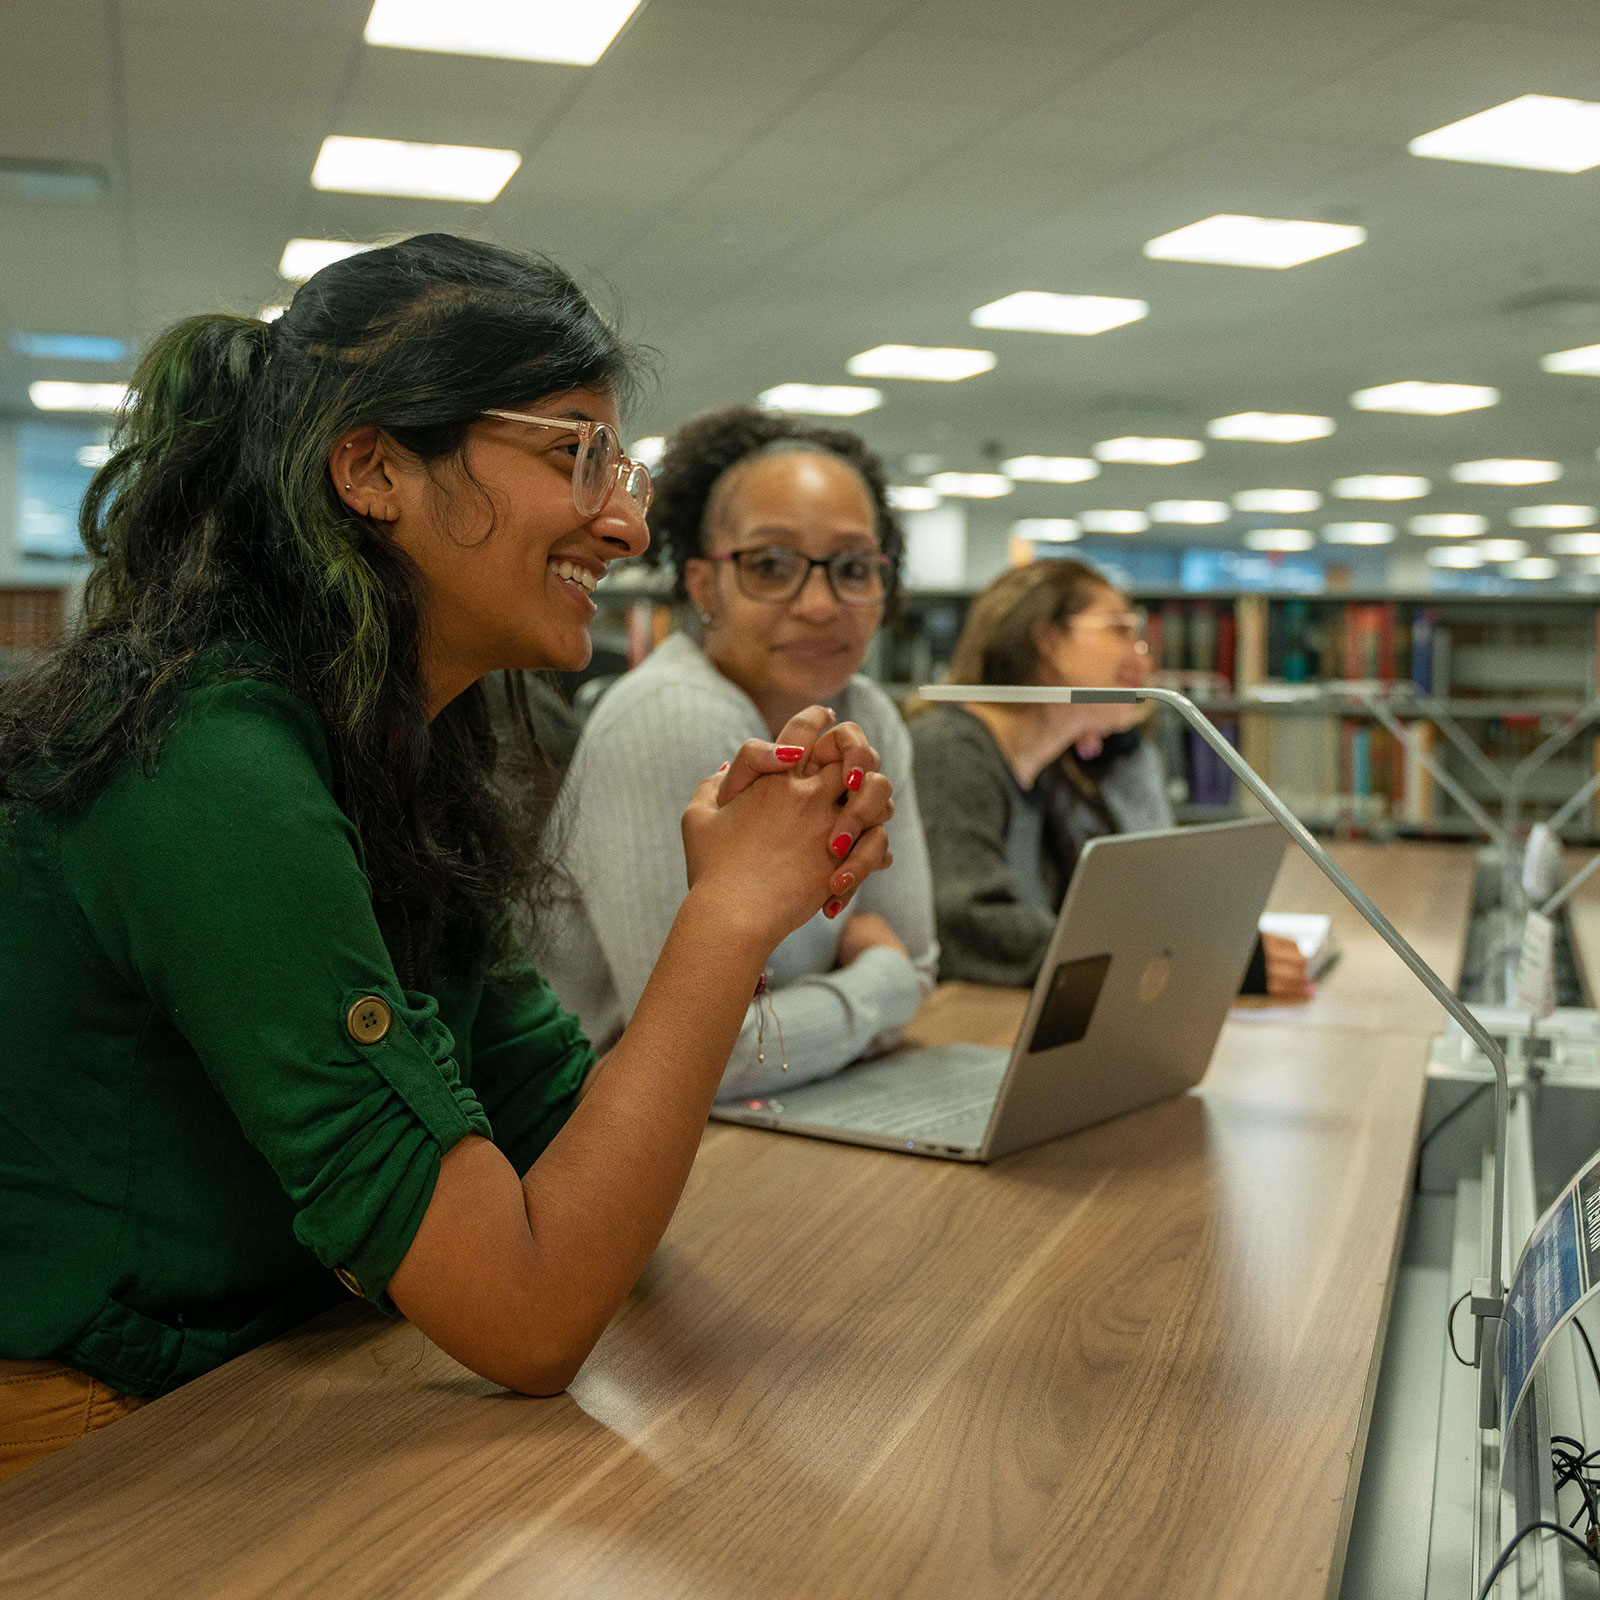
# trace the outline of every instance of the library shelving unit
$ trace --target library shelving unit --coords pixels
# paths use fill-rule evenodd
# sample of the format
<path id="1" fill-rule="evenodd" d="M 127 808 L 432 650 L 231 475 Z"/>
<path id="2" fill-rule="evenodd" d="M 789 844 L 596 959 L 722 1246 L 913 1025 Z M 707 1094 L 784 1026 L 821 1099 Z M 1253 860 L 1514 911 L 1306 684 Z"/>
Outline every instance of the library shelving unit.
<path id="1" fill-rule="evenodd" d="M 1489 811 L 1498 809 L 1500 794 L 1423 717 L 1400 716 L 1405 739 L 1398 741 L 1354 701 L 1292 696 L 1292 689 L 1337 681 L 1414 687 L 1467 728 L 1491 763 L 1507 772 L 1600 689 L 1600 613 L 1587 597 L 1407 595 L 1355 591 L 1310 595 L 1135 590 L 1133 598 L 1148 614 L 1151 655 L 1158 681 L 1192 695 L 1307 824 L 1327 830 L 1469 837 L 1477 828 L 1427 772 L 1425 756 L 1439 763 Z M 964 620 L 971 592 L 922 590 L 903 593 L 869 653 L 866 670 L 900 698 L 944 671 Z M 593 665 L 564 684 L 570 694 L 585 677 L 610 676 L 639 663 L 677 624 L 669 587 L 657 574 L 642 571 L 600 586 Z M 1235 814 L 1239 803 L 1231 773 L 1199 740 L 1164 713 L 1156 724 L 1179 816 L 1194 820 Z M 75 598 L 65 586 L 0 583 L 0 672 L 60 635 Z M 1550 815 L 1600 768 L 1599 722 L 1538 771 L 1523 802 L 1524 823 Z M 1600 843 L 1599 805 L 1566 831 L 1573 842 Z M 1255 697 L 1276 690 L 1285 694 L 1267 704 Z"/>
<path id="2" fill-rule="evenodd" d="M 1157 681 L 1192 695 L 1309 826 L 1340 831 L 1471 837 L 1478 829 L 1426 770 L 1429 757 L 1493 813 L 1501 794 L 1422 717 L 1400 717 L 1405 740 L 1399 742 L 1355 702 L 1292 697 L 1293 688 L 1354 680 L 1387 688 L 1408 685 L 1467 729 L 1492 764 L 1506 773 L 1597 692 L 1597 606 L 1586 597 L 1399 595 L 1379 592 L 1198 594 L 1166 590 L 1134 592 L 1149 618 L 1149 643 Z M 907 594 L 876 646 L 868 668 L 894 688 L 931 680 L 947 661 L 971 596 L 949 592 Z M 1233 814 L 1238 799 L 1228 769 L 1189 732 L 1165 717 L 1157 726 L 1180 815 L 1195 819 Z M 1538 770 L 1523 801 L 1524 822 L 1550 815 L 1600 767 L 1599 725 Z M 1600 830 L 1600 815 L 1569 826 L 1568 837 L 1593 839 Z M 1255 697 L 1279 689 L 1284 698 L 1263 702 Z"/>

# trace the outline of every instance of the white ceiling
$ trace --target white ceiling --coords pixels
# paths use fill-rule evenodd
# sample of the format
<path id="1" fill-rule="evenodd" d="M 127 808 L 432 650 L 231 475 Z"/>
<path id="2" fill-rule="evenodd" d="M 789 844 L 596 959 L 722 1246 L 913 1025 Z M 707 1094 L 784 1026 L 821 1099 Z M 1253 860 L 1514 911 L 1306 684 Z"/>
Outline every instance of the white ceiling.
<path id="1" fill-rule="evenodd" d="M 142 340 L 173 317 L 211 305 L 249 311 L 284 295 L 274 270 L 285 239 L 454 228 L 548 251 L 601 291 L 633 334 L 660 350 L 662 379 L 634 421 L 639 434 L 784 381 L 841 382 L 849 355 L 880 342 L 984 345 L 1000 355 L 995 371 L 956 385 L 884 382 L 888 403 L 858 425 L 885 452 L 936 452 L 948 467 L 981 468 L 991 442 L 1005 453 L 1085 453 L 1095 440 L 1132 431 L 1202 437 L 1207 418 L 1246 409 L 1322 412 L 1339 420 L 1332 438 L 1294 446 L 1218 443 L 1189 467 L 1108 467 L 1094 484 L 1023 489 L 1003 506 L 1008 517 L 1328 483 L 1357 472 L 1423 473 L 1439 485 L 1430 500 L 1393 507 L 1334 502 L 1326 515 L 1393 519 L 1421 510 L 1487 510 L 1548 498 L 1600 504 L 1600 380 L 1542 374 L 1539 355 L 1600 339 L 1600 172 L 1570 176 L 1412 158 L 1412 136 L 1528 91 L 1600 99 L 1600 5 L 1580 0 L 990 0 L 650 0 L 598 65 L 585 69 L 377 49 L 360 40 L 369 0 L 7 0 L 0 8 L 0 155 L 103 163 L 117 178 L 112 198 L 94 205 L 0 197 L 0 330 L 107 333 Z M 322 137 L 332 132 L 513 147 L 525 163 L 489 207 L 316 193 L 307 179 Z M 1369 243 L 1285 273 L 1147 261 L 1142 241 L 1220 210 L 1361 223 Z M 1022 287 L 1142 297 L 1149 319 L 1093 338 L 977 331 L 966 323 L 971 308 Z M 1442 420 L 1353 413 L 1350 392 L 1405 377 L 1495 384 L 1499 407 Z M 1531 492 L 1450 485 L 1449 463 L 1488 455 L 1560 458 L 1568 476 Z M 25 362 L 0 346 L 0 409 L 23 412 L 31 378 L 119 376 L 79 364 Z M 1594 295 L 1596 311 L 1505 310 L 1505 302 L 1567 288 Z"/>

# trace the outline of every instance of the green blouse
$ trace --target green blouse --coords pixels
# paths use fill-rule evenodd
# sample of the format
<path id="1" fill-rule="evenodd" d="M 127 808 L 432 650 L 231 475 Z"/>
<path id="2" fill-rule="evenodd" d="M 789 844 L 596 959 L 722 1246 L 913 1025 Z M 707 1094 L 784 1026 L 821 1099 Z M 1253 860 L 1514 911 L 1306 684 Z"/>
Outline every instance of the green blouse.
<path id="1" fill-rule="evenodd" d="M 0 833 L 0 1357 L 57 1359 L 135 1395 L 159 1396 L 339 1299 L 339 1282 L 392 1311 L 385 1291 L 429 1204 L 443 1153 L 469 1132 L 492 1137 L 522 1174 L 566 1121 L 595 1053 L 526 959 L 417 992 L 403 990 L 378 929 L 356 829 L 335 802 L 322 726 L 312 709 L 279 687 L 249 678 L 191 689 L 151 771 L 128 766 L 83 810 L 63 816 L 24 812 Z"/>

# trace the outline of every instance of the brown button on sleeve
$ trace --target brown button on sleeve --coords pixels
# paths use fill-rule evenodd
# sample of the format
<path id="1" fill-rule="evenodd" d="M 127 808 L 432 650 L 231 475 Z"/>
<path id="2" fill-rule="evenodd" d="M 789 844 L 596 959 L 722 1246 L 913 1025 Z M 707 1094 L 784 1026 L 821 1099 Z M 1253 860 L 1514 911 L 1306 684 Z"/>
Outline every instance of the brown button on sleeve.
<path id="1" fill-rule="evenodd" d="M 347 1013 L 346 1024 L 350 1036 L 359 1044 L 372 1045 L 381 1042 L 390 1030 L 392 1016 L 390 1006 L 380 997 L 368 995 L 356 1000 Z"/>

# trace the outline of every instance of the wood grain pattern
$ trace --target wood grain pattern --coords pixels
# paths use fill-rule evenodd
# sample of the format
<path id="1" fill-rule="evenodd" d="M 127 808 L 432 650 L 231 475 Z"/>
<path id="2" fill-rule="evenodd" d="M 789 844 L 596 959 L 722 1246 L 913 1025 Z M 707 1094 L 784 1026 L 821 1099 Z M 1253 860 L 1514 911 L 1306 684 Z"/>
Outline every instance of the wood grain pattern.
<path id="1" fill-rule="evenodd" d="M 678 1216 L 645 1276 L 567 1397 L 535 1402 L 498 1392 L 428 1346 L 413 1329 L 352 1304 L 238 1360 L 0 1487 L 0 1592 L 12 1600 L 62 1596 L 685 1596 L 1317 1596 L 1335 1587 L 1422 1100 L 1424 1048 L 1418 1033 L 1302 1017 L 1291 1026 L 1261 1017 L 1228 1025 L 1203 1090 L 983 1169 L 728 1127 L 709 1129 Z M 1007 1038 L 1023 997 L 951 986 L 918 1019 L 924 1037 Z M 1447 871 L 1424 860 L 1388 898 L 1406 930 L 1450 940 L 1430 925 Z M 1347 957 L 1324 990 L 1329 1002 L 1365 968 Z"/>

